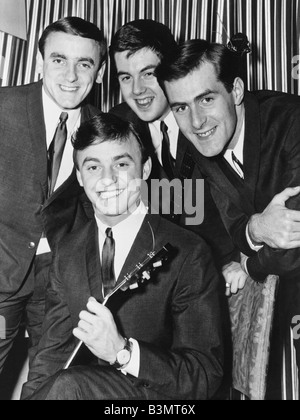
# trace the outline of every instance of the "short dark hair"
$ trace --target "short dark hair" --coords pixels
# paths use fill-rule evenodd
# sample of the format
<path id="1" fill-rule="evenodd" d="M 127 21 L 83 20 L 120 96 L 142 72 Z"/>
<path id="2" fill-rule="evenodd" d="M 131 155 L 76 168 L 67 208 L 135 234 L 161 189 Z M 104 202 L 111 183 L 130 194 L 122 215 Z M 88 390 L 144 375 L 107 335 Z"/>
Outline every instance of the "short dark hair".
<path id="1" fill-rule="evenodd" d="M 240 57 L 236 54 L 230 51 L 225 45 L 214 43 L 210 43 L 204 40 L 190 40 L 178 46 L 175 52 L 173 50 L 173 55 L 163 59 L 161 63 L 156 70 L 156 74 L 160 83 L 178 80 L 185 77 L 205 63 L 210 63 L 214 66 L 218 80 L 223 84 L 228 92 L 232 92 L 234 85 L 234 80 L 239 76 L 240 64 Z"/>
<path id="2" fill-rule="evenodd" d="M 100 62 L 101 64 L 106 60 L 107 56 L 107 45 L 102 32 L 97 26 L 87 21 L 80 18 L 74 17 L 67 17 L 53 23 L 46 28 L 43 33 L 39 41 L 39 49 L 44 59 L 46 41 L 51 33 L 62 32 L 71 35 L 78 36 L 84 38 L 95 40 L 100 46 Z"/>
<path id="3" fill-rule="evenodd" d="M 106 142 L 120 142 L 120 143 L 128 141 L 132 136 L 136 139 L 139 145 L 142 157 L 142 163 L 145 164 L 150 157 L 150 153 L 144 145 L 139 135 L 135 129 L 132 123 L 112 114 L 106 113 L 102 113 L 90 120 L 82 124 L 73 137 L 72 142 L 74 149 L 74 162 L 77 170 L 79 168 L 77 156 L 78 151 L 82 151 L 91 146 L 100 144 Z"/>
<path id="4" fill-rule="evenodd" d="M 155 21 L 146 19 L 142 20 L 137 20 L 130 22 L 125 25 L 114 35 L 110 48 L 110 55 L 114 64 L 114 57 L 116 53 L 128 51 L 128 56 L 130 56 L 145 48 L 149 49 L 156 53 L 160 59 L 162 59 L 169 54 L 177 45 L 176 41 L 169 28 L 165 25 Z"/>

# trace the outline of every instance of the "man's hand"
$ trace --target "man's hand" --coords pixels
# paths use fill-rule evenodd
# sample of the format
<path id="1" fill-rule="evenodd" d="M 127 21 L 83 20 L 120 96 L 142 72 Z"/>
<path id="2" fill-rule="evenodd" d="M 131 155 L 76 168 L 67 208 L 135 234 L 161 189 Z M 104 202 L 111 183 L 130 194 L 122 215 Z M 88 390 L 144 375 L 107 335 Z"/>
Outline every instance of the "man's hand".
<path id="1" fill-rule="evenodd" d="M 88 311 L 84 311 L 80 313 L 80 321 L 77 328 L 73 331 L 74 336 L 83 342 L 97 358 L 109 363 L 113 364 L 116 360 L 118 352 L 124 348 L 125 344 L 125 339 L 119 334 L 113 317 L 110 311 L 105 307 L 97 302 L 94 298 L 90 298 L 87 307 Z"/>
<path id="2" fill-rule="evenodd" d="M 245 286 L 247 279 L 249 276 L 248 275 L 243 269 L 240 263 L 234 262 L 232 262 L 225 266 L 224 265 L 222 272 L 226 282 L 229 285 L 231 294 L 237 294 L 239 290 L 242 290 Z"/>
<path id="3" fill-rule="evenodd" d="M 252 242 L 256 245 L 261 245 L 265 244 L 272 248 L 279 249 L 294 249 L 300 247 L 300 211 L 288 210 L 285 205 L 286 201 L 292 197 L 297 196 L 300 192 L 300 187 L 295 188 L 288 188 L 281 193 L 275 196 L 272 201 L 263 213 L 252 216 L 249 222 L 249 232 Z"/>

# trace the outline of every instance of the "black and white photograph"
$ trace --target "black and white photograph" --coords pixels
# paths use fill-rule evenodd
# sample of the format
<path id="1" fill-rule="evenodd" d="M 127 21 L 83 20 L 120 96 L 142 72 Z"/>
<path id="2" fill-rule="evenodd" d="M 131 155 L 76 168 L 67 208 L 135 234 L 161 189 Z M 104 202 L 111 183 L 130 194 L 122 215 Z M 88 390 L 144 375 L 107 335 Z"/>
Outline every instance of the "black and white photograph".
<path id="1" fill-rule="evenodd" d="M 101 401 L 100 414 L 139 417 L 151 415 L 200 415 L 200 401 L 300 401 L 300 0 L 0 0 L 0 401 Z"/>

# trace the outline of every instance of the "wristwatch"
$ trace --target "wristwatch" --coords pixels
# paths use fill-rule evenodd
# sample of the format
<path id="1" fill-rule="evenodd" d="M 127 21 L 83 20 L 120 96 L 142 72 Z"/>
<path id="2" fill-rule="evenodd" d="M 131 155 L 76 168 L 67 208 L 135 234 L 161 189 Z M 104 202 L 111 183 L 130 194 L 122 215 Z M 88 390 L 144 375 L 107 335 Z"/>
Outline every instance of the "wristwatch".
<path id="1" fill-rule="evenodd" d="M 117 369 L 118 370 L 122 370 L 126 368 L 129 364 L 131 360 L 132 352 L 132 344 L 129 339 L 125 338 L 125 342 L 126 342 L 124 349 L 119 352 L 118 352 L 116 360 L 111 366 Z"/>

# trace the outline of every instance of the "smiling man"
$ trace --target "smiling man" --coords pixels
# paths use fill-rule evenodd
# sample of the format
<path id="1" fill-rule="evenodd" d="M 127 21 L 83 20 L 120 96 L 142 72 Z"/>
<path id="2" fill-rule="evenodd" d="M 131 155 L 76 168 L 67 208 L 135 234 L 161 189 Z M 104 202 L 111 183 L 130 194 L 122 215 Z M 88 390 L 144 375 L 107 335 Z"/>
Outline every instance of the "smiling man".
<path id="1" fill-rule="evenodd" d="M 226 232 L 215 205 L 210 195 L 209 189 L 205 182 L 204 197 L 200 194 L 196 197 L 196 181 L 203 178 L 195 162 L 188 141 L 180 130 L 171 110 L 164 92 L 157 80 L 155 72 L 162 59 L 170 55 L 177 46 L 173 35 L 167 26 L 152 20 L 137 20 L 128 23 L 121 27 L 114 36 L 110 48 L 110 55 L 123 97 L 125 102 L 111 110 L 110 112 L 133 123 L 146 147 L 150 152 L 152 159 L 152 169 L 150 180 L 180 181 L 182 186 L 185 180 L 191 180 L 192 188 L 181 190 L 181 194 L 171 194 L 171 210 L 169 214 L 164 214 L 161 202 L 158 210 L 165 217 L 173 222 L 193 231 L 205 239 L 212 248 L 215 261 L 218 266 L 230 262 L 235 253 L 232 243 Z M 182 203 L 184 194 L 188 197 L 193 197 L 194 201 L 205 201 L 209 213 L 213 219 L 213 223 L 207 223 L 206 216 L 203 223 L 190 226 L 188 223 L 189 217 L 183 212 L 176 213 L 174 202 Z M 169 182 L 164 183 L 168 189 Z"/>
<path id="2" fill-rule="evenodd" d="M 299 211 L 300 205 L 300 144 L 299 140 L 300 122 L 300 97 L 272 91 L 245 92 L 243 80 L 239 77 L 235 56 L 225 46 L 201 40 L 192 40 L 181 45 L 170 61 L 166 61 L 156 72 L 164 85 L 171 106 L 179 126 L 194 147 L 195 156 L 210 185 L 213 197 L 223 219 L 225 225 L 238 249 L 243 253 L 242 264 L 244 271 L 255 280 L 263 282 L 269 274 L 280 275 L 282 282 L 281 293 L 285 304 L 281 311 L 281 317 L 285 331 L 290 328 L 292 317 L 299 314 L 300 304 L 300 215 Z M 300 367 L 300 343 L 298 339 L 295 343 L 297 350 L 298 364 Z"/>
<path id="3" fill-rule="evenodd" d="M 151 160 L 141 140 L 130 123 L 109 114 L 101 114 L 81 126 L 74 140 L 74 155 L 78 178 L 93 206 L 95 215 L 90 222 L 65 237 L 56 250 L 47 297 L 47 312 L 38 353 L 31 368 L 28 381 L 23 390 L 23 399 L 42 400 L 204 400 L 212 397 L 219 387 L 222 377 L 223 354 L 218 287 L 218 277 L 207 245 L 197 236 L 178 227 L 157 215 L 150 215 L 141 198 L 140 181 L 148 178 L 151 171 Z M 166 265 L 154 273 L 148 282 L 138 290 L 128 290 L 115 295 L 107 306 L 101 305 L 108 293 L 142 262 L 151 251 L 158 251 L 169 242 L 175 251 Z M 82 341 L 94 357 L 86 364 L 79 362 L 68 370 L 61 370 L 77 344 L 76 338 Z"/>
<path id="4" fill-rule="evenodd" d="M 95 83 L 101 83 L 107 50 L 102 33 L 95 25 L 78 18 L 71 17 L 63 19 L 50 25 L 44 32 L 39 43 L 38 70 L 42 77 L 42 81 L 26 86 L 0 89 L 0 143 L 2 152 L 0 158 L 0 228 L 1 232 L 0 249 L 1 262 L 0 275 L 0 315 L 6 319 L 7 329 L 6 340 L 0 340 L 0 373 L 18 331 L 22 318 L 26 315 L 26 325 L 33 346 L 30 356 L 34 355 L 34 347 L 39 341 L 41 324 L 44 316 L 44 297 L 54 244 L 71 228 L 77 215 L 79 220 L 86 217 L 79 199 L 83 192 L 77 181 L 72 157 L 73 153 L 71 137 L 81 123 L 100 112 L 84 102 Z"/>

